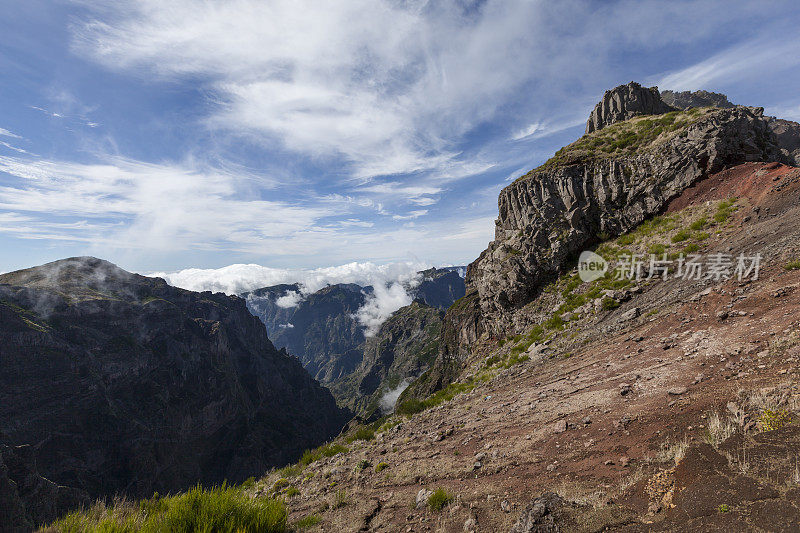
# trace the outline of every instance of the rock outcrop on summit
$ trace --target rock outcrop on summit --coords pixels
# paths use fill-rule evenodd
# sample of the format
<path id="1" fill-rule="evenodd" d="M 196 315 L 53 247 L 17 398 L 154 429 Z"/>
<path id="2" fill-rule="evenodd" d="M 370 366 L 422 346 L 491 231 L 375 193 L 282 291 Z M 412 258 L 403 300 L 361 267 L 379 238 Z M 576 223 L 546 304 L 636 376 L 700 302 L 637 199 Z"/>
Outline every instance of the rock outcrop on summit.
<path id="1" fill-rule="evenodd" d="M 642 115 L 656 115 L 666 113 L 677 109 L 663 102 L 656 87 L 646 88 L 634 81 L 605 92 L 604 96 L 591 113 L 587 123 L 585 132 L 588 134 L 602 129 L 608 125 Z"/>
<path id="2" fill-rule="evenodd" d="M 198 483 L 236 482 L 296 459 L 303 452 L 338 434 L 350 415 L 337 407 L 331 394 L 310 377 L 294 357 L 273 347 L 262 323 L 248 311 L 244 299 L 219 293 L 198 293 L 171 287 L 164 280 L 131 274 L 107 262 L 92 258 L 74 258 L 0 276 L 0 446 L 0 453 L 14 483 L 21 450 L 27 450 L 26 462 L 37 466 L 22 477 L 34 479 L 38 474 L 51 481 L 40 484 L 59 502 L 85 494 L 92 498 L 113 495 L 143 496 L 177 491 Z M 18 499 L 25 504 L 27 489 L 18 484 Z M 36 517 L 35 509 L 28 509 L 27 517 Z"/>
<path id="3" fill-rule="evenodd" d="M 694 91 L 678 91 L 664 90 L 660 94 L 662 100 L 668 105 L 677 109 L 685 109 L 701 107 L 732 108 L 736 106 L 730 102 L 725 94 L 702 90 Z"/>

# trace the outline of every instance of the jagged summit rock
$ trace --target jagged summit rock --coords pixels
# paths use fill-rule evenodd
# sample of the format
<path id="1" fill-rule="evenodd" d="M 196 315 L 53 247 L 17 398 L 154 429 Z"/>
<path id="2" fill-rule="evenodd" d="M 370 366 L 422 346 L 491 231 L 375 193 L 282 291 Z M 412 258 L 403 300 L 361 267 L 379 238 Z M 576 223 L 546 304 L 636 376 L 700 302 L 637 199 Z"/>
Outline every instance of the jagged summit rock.
<path id="1" fill-rule="evenodd" d="M 643 115 L 656 115 L 666 113 L 676 109 L 663 101 L 657 87 L 646 88 L 633 81 L 625 85 L 621 85 L 611 90 L 606 91 L 602 99 L 595 107 L 588 119 L 585 132 L 590 133 L 600 130 L 609 125 Z"/>
<path id="2" fill-rule="evenodd" d="M 704 107 L 731 108 L 736 106 L 729 101 L 725 94 L 703 90 L 693 91 L 679 91 L 665 90 L 660 92 L 661 100 L 668 105 L 678 109 L 684 109 Z"/>

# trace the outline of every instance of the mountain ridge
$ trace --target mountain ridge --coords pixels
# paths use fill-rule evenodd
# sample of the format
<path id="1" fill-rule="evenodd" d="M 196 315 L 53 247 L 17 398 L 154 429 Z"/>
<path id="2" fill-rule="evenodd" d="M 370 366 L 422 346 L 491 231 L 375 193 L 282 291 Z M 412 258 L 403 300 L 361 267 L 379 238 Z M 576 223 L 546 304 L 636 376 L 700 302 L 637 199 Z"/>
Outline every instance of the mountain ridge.
<path id="1" fill-rule="evenodd" d="M 64 260 L 0 276 L 0 433 L 6 446 L 31 445 L 40 475 L 61 485 L 81 490 L 93 498 L 119 493 L 134 497 L 185 489 L 195 483 L 237 482 L 272 467 L 296 459 L 304 451 L 336 435 L 350 415 L 337 407 L 330 393 L 311 378 L 295 358 L 273 347 L 261 322 L 249 312 L 243 299 L 218 293 L 196 293 L 168 286 L 164 280 L 131 274 L 107 262 L 85 257 Z M 55 518 L 36 516 L 36 524 Z"/>

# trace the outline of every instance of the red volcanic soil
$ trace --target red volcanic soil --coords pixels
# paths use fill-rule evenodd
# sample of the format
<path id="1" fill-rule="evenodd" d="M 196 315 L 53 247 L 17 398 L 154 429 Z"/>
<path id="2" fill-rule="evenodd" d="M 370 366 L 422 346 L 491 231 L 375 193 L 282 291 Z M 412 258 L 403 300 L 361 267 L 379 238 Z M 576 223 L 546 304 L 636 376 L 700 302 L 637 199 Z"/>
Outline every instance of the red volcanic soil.
<path id="1" fill-rule="evenodd" d="M 791 184 L 797 185 L 800 174 L 800 169 L 784 165 L 780 163 L 763 163 L 758 162 L 742 164 L 712 175 L 684 191 L 668 205 L 667 212 L 671 213 L 679 211 L 691 205 L 697 205 L 704 202 L 732 198 L 747 198 L 752 205 L 760 205 L 766 202 L 775 200 L 774 196 Z"/>

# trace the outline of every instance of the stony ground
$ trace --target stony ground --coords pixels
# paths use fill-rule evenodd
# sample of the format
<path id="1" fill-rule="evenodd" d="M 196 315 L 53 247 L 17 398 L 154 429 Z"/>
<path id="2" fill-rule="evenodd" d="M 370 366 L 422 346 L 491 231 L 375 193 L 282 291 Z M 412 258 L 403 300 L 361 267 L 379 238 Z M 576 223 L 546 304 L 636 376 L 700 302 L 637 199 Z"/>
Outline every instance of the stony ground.
<path id="1" fill-rule="evenodd" d="M 346 443 L 348 451 L 292 471 L 273 472 L 257 483 L 254 492 L 261 496 L 288 485 L 300 492 L 286 497 L 293 521 L 317 522 L 310 531 L 509 531 L 522 514 L 532 523 L 560 523 L 563 531 L 623 530 L 628 531 L 701 531 L 797 531 L 800 520 L 800 423 L 800 366 L 800 271 L 786 268 L 800 256 L 800 171 L 787 167 L 752 163 L 713 176 L 674 201 L 667 213 L 684 213 L 735 196 L 734 214 L 703 241 L 701 253 L 761 252 L 764 256 L 759 280 L 715 282 L 675 280 L 651 282 L 623 296 L 620 307 L 571 323 L 548 345 L 531 347 L 528 360 L 487 374 L 492 378 L 450 401 L 409 418 L 393 417 L 373 439 Z M 439 512 L 426 506 L 427 491 L 444 488 L 454 499 Z M 567 500 L 559 511 L 547 500 L 531 501 L 549 491 Z M 467 373 L 479 374 L 484 367 L 478 359 Z"/>

